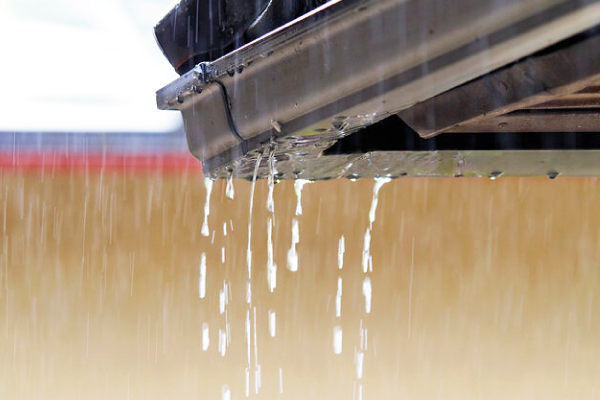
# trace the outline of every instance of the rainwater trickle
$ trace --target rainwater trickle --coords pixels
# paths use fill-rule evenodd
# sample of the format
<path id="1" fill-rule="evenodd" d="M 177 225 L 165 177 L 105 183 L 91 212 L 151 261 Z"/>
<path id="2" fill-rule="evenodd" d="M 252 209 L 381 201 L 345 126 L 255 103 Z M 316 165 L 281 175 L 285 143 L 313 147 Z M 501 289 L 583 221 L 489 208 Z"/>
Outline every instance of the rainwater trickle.
<path id="1" fill-rule="evenodd" d="M 340 326 L 335 326 L 333 332 L 333 346 L 334 354 L 342 354 L 343 334 L 342 327 Z"/>
<path id="2" fill-rule="evenodd" d="M 292 222 L 292 243 L 290 248 L 287 254 L 287 267 L 290 271 L 294 272 L 298 271 L 298 256 L 296 246 L 299 242 L 299 231 L 298 220 L 294 218 Z"/>
<path id="3" fill-rule="evenodd" d="M 267 210 L 270 214 L 267 221 L 267 279 L 270 292 L 273 292 L 277 284 L 277 266 L 274 261 L 273 234 L 272 234 L 275 221 L 275 216 L 274 212 L 275 208 L 273 196 L 274 188 L 274 176 L 276 172 L 275 167 L 274 147 L 271 146 L 270 152 L 268 160 L 269 164 L 269 175 L 268 180 L 269 192 L 266 206 Z"/>
<path id="4" fill-rule="evenodd" d="M 227 180 L 226 191 L 226 197 L 232 200 L 234 199 L 235 192 L 233 182 L 233 174 L 231 173 L 228 178 Z"/>
<path id="5" fill-rule="evenodd" d="M 271 337 L 275 337 L 276 335 L 276 315 L 275 311 L 271 310 L 269 310 L 268 318 L 269 322 L 269 332 Z"/>
<path id="6" fill-rule="evenodd" d="M 202 351 L 207 351 L 209 347 L 210 343 L 209 332 L 209 324 L 207 323 L 203 323 L 202 328 Z"/>
<path id="7" fill-rule="evenodd" d="M 201 230 L 201 234 L 206 237 L 210 235 L 208 223 L 208 219 L 210 212 L 210 200 L 214 181 L 209 178 L 205 178 L 204 181 L 206 192 L 206 196 L 204 208 L 204 218 Z"/>
<path id="8" fill-rule="evenodd" d="M 206 257 L 205 253 L 202 253 L 201 258 L 201 260 L 199 268 L 199 298 L 203 299 L 206 295 Z"/>

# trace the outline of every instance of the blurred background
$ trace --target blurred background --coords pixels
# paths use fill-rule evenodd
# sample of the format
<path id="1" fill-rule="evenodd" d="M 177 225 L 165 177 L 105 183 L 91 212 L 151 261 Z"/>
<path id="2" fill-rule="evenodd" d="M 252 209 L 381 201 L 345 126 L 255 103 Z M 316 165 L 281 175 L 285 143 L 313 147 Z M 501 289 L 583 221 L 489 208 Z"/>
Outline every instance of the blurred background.
<path id="1" fill-rule="evenodd" d="M 1 131 L 60 132 L 150 132 L 154 133 L 173 132 L 179 129 L 181 123 L 177 113 L 163 113 L 156 110 L 153 91 L 178 76 L 163 58 L 160 50 L 154 40 L 152 28 L 174 2 L 162 0 L 110 0 L 101 2 L 61 0 L 49 2 L 37 0 L 5 0 L 0 5 L 0 29 L 3 51 L 11 57 L 3 62 L 0 83 L 4 93 L 0 103 L 3 113 L 0 127 Z"/>
<path id="2" fill-rule="evenodd" d="M 307 399 L 468 399 L 595 398 L 600 395 L 600 207 L 597 179 L 397 179 L 381 187 L 373 225 L 369 229 L 369 212 L 374 203 L 373 180 L 308 183 L 302 191 L 303 215 L 296 215 L 297 189 L 291 181 L 274 186 L 274 215 L 267 211 L 268 182 L 256 182 L 252 219 L 250 213 L 251 183 L 233 180 L 234 196 L 227 197 L 226 182 L 205 183 L 199 163 L 187 151 L 179 113 L 156 110 L 154 92 L 177 77 L 154 42 L 152 28 L 172 3 L 155 0 L 52 1 L 4 0 L 0 3 L 0 42 L 4 57 L 0 67 L 0 274 L 0 399 Z M 277 285 L 271 293 L 268 278 L 268 218 L 273 218 L 273 259 L 277 267 Z M 286 269 L 295 220 L 298 226 L 298 271 Z M 371 236 L 369 284 L 364 283 L 363 252 L 367 230 Z M 247 247 L 251 247 L 253 306 L 247 307 Z M 206 219 L 209 235 L 201 234 Z M 367 312 L 366 298 L 373 299 Z"/>
<path id="3" fill-rule="evenodd" d="M 77 156 L 88 154 L 87 166 L 99 164 L 97 155 L 104 154 L 103 162 L 108 165 L 121 162 L 115 155 L 166 157 L 170 160 L 176 155 L 187 156 L 180 114 L 156 110 L 155 90 L 178 76 L 164 59 L 153 37 L 153 26 L 172 5 L 170 1 L 109 0 L 105 2 L 60 0 L 49 2 L 34 0 L 16 1 L 8 0 L 0 3 L 0 39 L 6 59 L 0 68 L 0 86 L 4 90 L 0 100 L 0 155 L 3 164 L 29 165 L 52 162 L 56 165 L 84 162 Z"/>

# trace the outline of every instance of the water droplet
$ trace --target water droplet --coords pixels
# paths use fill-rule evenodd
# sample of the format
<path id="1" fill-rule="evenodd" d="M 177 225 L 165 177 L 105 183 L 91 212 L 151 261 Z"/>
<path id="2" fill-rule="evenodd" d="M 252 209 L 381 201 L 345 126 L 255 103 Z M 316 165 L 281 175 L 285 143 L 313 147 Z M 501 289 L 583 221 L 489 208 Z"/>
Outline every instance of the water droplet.
<path id="1" fill-rule="evenodd" d="M 297 253 L 296 246 L 293 242 L 292 247 L 288 250 L 287 257 L 287 267 L 290 271 L 294 272 L 298 271 L 298 257 Z"/>
<path id="2" fill-rule="evenodd" d="M 362 263 L 363 273 L 367 273 L 369 265 L 370 254 L 371 232 L 370 228 L 367 228 L 364 238 L 363 247 L 362 259 Z"/>
<path id="3" fill-rule="evenodd" d="M 279 387 L 280 393 L 283 393 L 283 382 L 282 373 L 282 369 L 280 366 L 279 371 Z"/>
<path id="4" fill-rule="evenodd" d="M 342 291 L 342 279 L 340 276 L 338 279 L 338 284 L 336 296 L 336 317 L 341 317 L 341 311 Z"/>
<path id="5" fill-rule="evenodd" d="M 342 270 L 343 266 L 344 257 L 345 249 L 345 239 L 343 235 L 342 235 L 339 241 L 338 250 L 338 269 Z"/>
<path id="6" fill-rule="evenodd" d="M 463 177 L 464 175 L 464 170 L 466 163 L 465 158 L 463 154 L 459 154 L 455 157 L 454 170 L 454 177 Z"/>
<path id="7" fill-rule="evenodd" d="M 493 180 L 497 179 L 498 178 L 503 175 L 503 172 L 501 171 L 494 171 L 490 173 L 490 179 Z"/>
<path id="8" fill-rule="evenodd" d="M 261 378 L 261 367 L 262 366 L 258 365 L 255 370 L 255 394 L 257 394 L 259 393 L 259 389 L 262 385 Z"/>
<path id="9" fill-rule="evenodd" d="M 251 282 L 247 282 L 246 287 L 246 302 L 249 304 L 251 304 L 252 300 L 252 287 L 250 283 Z"/>
<path id="10" fill-rule="evenodd" d="M 361 120 L 360 118 L 360 123 L 364 126 L 368 125 L 372 125 L 375 121 L 376 113 L 370 113 L 362 116 Z"/>
<path id="11" fill-rule="evenodd" d="M 346 125 L 345 121 L 341 120 L 333 120 L 332 122 L 332 126 L 335 130 L 340 131 L 342 131 L 346 126 Z"/>
<path id="12" fill-rule="evenodd" d="M 213 180 L 209 178 L 205 178 L 204 182 L 206 190 L 206 196 L 204 208 L 204 219 L 201 231 L 201 234 L 206 237 L 209 237 L 209 232 L 208 219 L 210 212 L 210 199 L 212 191 L 213 184 Z"/>
<path id="13" fill-rule="evenodd" d="M 270 291 L 273 292 L 277 285 L 277 265 L 273 263 L 268 266 L 267 276 L 269 288 Z"/>
<path id="14" fill-rule="evenodd" d="M 271 337 L 275 337 L 276 335 L 276 315 L 275 311 L 271 310 L 270 309 L 268 313 L 269 329 L 269 333 Z"/>
<path id="15" fill-rule="evenodd" d="M 205 298 L 206 292 L 206 257 L 205 253 L 201 253 L 201 260 L 199 270 L 199 298 Z"/>
<path id="16" fill-rule="evenodd" d="M 219 329 L 219 334 L 218 332 L 219 338 L 218 337 L 219 341 L 218 345 L 219 347 L 219 352 L 222 357 L 224 357 L 226 353 L 227 341 L 226 332 Z"/>
<path id="17" fill-rule="evenodd" d="M 219 292 L 219 308 L 220 314 L 224 314 L 225 312 L 226 306 L 228 303 L 228 288 L 227 284 L 223 281 L 223 287 Z"/>
<path id="18" fill-rule="evenodd" d="M 340 326 L 335 326 L 333 332 L 333 346 L 334 354 L 342 354 L 343 334 L 342 327 Z"/>
<path id="19" fill-rule="evenodd" d="M 274 182 L 270 177 L 269 179 L 269 184 L 267 202 L 267 211 L 274 213 L 274 201 L 273 197 L 274 191 Z"/>
<path id="20" fill-rule="evenodd" d="M 250 393 L 250 372 L 248 367 L 246 367 L 245 372 L 245 396 L 248 397 L 249 397 Z"/>
<path id="21" fill-rule="evenodd" d="M 231 400 L 231 391 L 228 385 L 223 385 L 222 388 L 222 400 Z"/>
<path id="22" fill-rule="evenodd" d="M 362 291 L 365 298 L 365 310 L 368 315 L 371 311 L 372 291 L 371 281 L 369 277 L 366 277 L 364 281 L 363 282 Z"/>
<path id="23" fill-rule="evenodd" d="M 277 121 L 272 119 L 270 122 L 272 127 L 279 133 L 283 132 L 282 131 L 282 127 L 281 124 Z"/>
<path id="24" fill-rule="evenodd" d="M 560 174 L 559 172 L 555 171 L 549 171 L 547 174 L 547 175 L 549 179 L 553 179 L 557 178 Z"/>
<path id="25" fill-rule="evenodd" d="M 290 271 L 298 271 L 298 257 L 297 253 L 296 246 L 299 242 L 299 227 L 297 219 L 294 218 L 292 222 L 292 243 L 291 247 L 288 251 L 287 266 Z"/>
<path id="26" fill-rule="evenodd" d="M 367 339 L 368 341 L 367 329 L 363 327 L 363 321 L 361 318 L 360 323 L 360 349 L 362 350 L 366 350 L 367 348 Z"/>
<path id="27" fill-rule="evenodd" d="M 209 334 L 209 324 L 207 323 L 203 323 L 202 328 L 202 349 L 203 351 L 207 351 L 209 347 L 210 343 Z"/>
<path id="28" fill-rule="evenodd" d="M 356 373 L 357 380 L 358 379 L 362 379 L 363 375 L 364 356 L 364 352 L 358 352 L 355 357 Z"/>

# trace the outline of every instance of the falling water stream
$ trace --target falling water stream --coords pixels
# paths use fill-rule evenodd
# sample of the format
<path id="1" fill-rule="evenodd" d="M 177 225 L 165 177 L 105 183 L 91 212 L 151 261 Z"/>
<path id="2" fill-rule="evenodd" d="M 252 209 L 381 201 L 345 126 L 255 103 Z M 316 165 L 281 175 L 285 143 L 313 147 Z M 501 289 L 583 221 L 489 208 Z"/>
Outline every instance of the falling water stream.
<path id="1" fill-rule="evenodd" d="M 271 148 L 268 159 L 269 166 L 268 187 L 268 194 L 266 208 L 270 215 L 267 221 L 267 228 L 268 232 L 267 237 L 267 251 L 268 255 L 267 262 L 267 278 L 270 292 L 273 292 L 277 285 L 277 266 L 274 261 L 273 238 L 273 229 L 275 221 L 274 188 L 275 183 L 274 182 L 276 173 L 274 152 L 273 148 Z M 272 321 L 275 321 L 274 316 Z"/>
<path id="2" fill-rule="evenodd" d="M 261 366 L 258 360 L 258 347 L 257 306 L 253 303 L 252 242 L 253 209 L 258 170 L 263 157 L 259 155 L 256 161 L 250 192 L 248 215 L 248 234 L 246 262 L 247 266 L 245 328 L 246 357 L 245 376 L 245 396 L 250 397 L 252 385 L 257 396 L 262 385 Z M 355 380 L 353 390 L 354 398 L 363 399 L 363 382 L 365 357 L 368 346 L 368 337 L 366 325 L 372 309 L 373 288 L 369 274 L 373 271 L 372 258 L 370 253 L 372 232 L 376 217 L 380 190 L 386 183 L 390 182 L 390 178 L 377 178 L 374 183 L 372 200 L 368 215 L 368 227 L 363 241 L 362 260 L 362 271 L 365 276 L 361 286 L 361 293 L 364 298 L 364 314 L 359 320 L 359 347 L 354 351 Z M 266 277 L 269 292 L 273 293 L 277 286 L 277 266 L 275 262 L 274 247 L 275 207 L 274 197 L 276 166 L 272 147 L 268 155 L 269 176 L 267 178 L 267 187 L 268 191 L 266 203 L 267 221 L 266 225 L 267 243 L 266 250 L 267 254 Z M 296 245 L 300 242 L 298 217 L 303 214 L 302 201 L 302 193 L 304 186 L 310 181 L 297 179 L 294 183 L 294 191 L 296 195 L 296 203 L 292 220 L 292 243 L 287 255 L 288 270 L 295 273 L 300 269 Z M 335 317 L 337 322 L 333 329 L 333 353 L 340 356 L 343 352 L 342 302 L 343 290 L 343 276 L 337 277 L 337 287 L 335 295 Z M 217 329 L 218 353 L 225 358 L 230 340 L 229 326 L 227 322 L 227 305 L 229 301 L 229 285 L 224 281 L 219 293 L 219 314 L 226 316 L 226 329 Z M 208 236 L 208 217 L 210 213 L 210 198 L 213 182 L 205 179 L 206 194 L 205 211 L 202 232 L 203 236 Z M 343 234 L 338 240 L 337 269 L 341 275 L 344 267 L 344 257 L 346 249 L 346 240 Z M 277 310 L 269 309 L 267 313 L 268 335 L 272 338 L 276 338 L 277 326 Z M 206 298 L 206 257 L 203 252 L 200 267 L 200 299 Z M 207 352 L 210 342 L 208 322 L 202 324 L 202 351 Z M 233 201 L 233 181 L 230 176 L 226 183 L 224 196 Z M 223 385 L 222 399 L 232 396 L 229 385 Z M 278 367 L 280 393 L 284 390 L 282 379 L 283 369 Z M 226 247 L 222 246 L 221 251 L 221 263 L 225 264 Z M 223 223 L 223 237 L 227 237 L 227 223 Z"/>
<path id="3" fill-rule="evenodd" d="M 247 278 L 246 301 L 248 305 L 246 313 L 246 331 L 245 338 L 247 345 L 247 361 L 245 373 L 245 393 L 247 398 L 250 394 L 250 375 L 251 373 L 252 343 L 254 351 L 254 379 L 255 393 L 258 394 L 260 383 L 260 365 L 258 362 L 258 355 L 256 329 L 256 307 L 252 305 L 252 252 L 251 248 L 252 228 L 252 219 L 254 199 L 255 189 L 259 166 L 262 159 L 262 153 L 257 156 L 251 188 L 248 221 L 248 235 L 247 258 L 246 257 L 248 277 Z M 250 327 L 251 323 L 251 313 L 254 321 L 252 332 Z"/>
<path id="4" fill-rule="evenodd" d="M 205 178 L 204 182 L 206 190 L 206 198 L 204 208 L 204 218 L 201 230 L 202 236 L 208 237 L 209 233 L 208 218 L 210 214 L 210 200 L 212 192 L 213 184 L 213 180 L 209 178 Z"/>
<path id="5" fill-rule="evenodd" d="M 227 198 L 233 200 L 235 195 L 235 191 L 233 181 L 233 174 L 230 174 L 230 175 L 227 180 L 226 193 Z"/>
<path id="6" fill-rule="evenodd" d="M 291 246 L 287 254 L 287 268 L 292 272 L 298 271 L 298 255 L 296 247 L 300 240 L 299 226 L 297 217 L 302 215 L 302 191 L 305 184 L 310 182 L 307 180 L 299 179 L 294 182 L 294 189 L 296 196 L 296 200 L 295 215 L 292 221 L 292 241 Z"/>

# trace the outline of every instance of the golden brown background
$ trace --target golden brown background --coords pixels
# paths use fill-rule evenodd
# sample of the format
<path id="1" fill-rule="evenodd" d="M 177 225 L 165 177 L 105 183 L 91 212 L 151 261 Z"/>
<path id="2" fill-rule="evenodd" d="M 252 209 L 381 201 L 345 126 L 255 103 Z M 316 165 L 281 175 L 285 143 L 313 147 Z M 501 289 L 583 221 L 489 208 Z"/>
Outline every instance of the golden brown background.
<path id="1" fill-rule="evenodd" d="M 363 399 L 590 399 L 600 396 L 600 195 L 596 179 L 500 179 L 496 181 L 481 179 L 399 179 L 381 188 L 377 218 L 373 226 L 372 260 L 373 311 L 365 315 L 361 258 L 373 187 L 373 180 L 317 182 L 304 187 L 299 246 L 299 272 L 285 269 L 296 199 L 291 181 L 275 185 L 275 260 L 279 267 L 276 292 L 269 293 L 266 275 L 267 233 L 267 182 L 257 182 L 253 223 L 253 306 L 257 313 L 257 343 L 262 385 L 256 397 L 254 385 L 254 352 L 250 369 L 250 398 L 321 399 L 358 399 L 358 385 L 363 384 Z M 235 200 L 225 198 L 225 182 L 214 183 L 209 224 L 215 240 L 200 235 L 205 193 L 201 175 L 197 172 L 164 174 L 109 172 L 100 173 L 0 170 L 0 399 L 221 399 L 223 385 L 229 385 L 232 400 L 244 398 L 246 358 L 245 327 L 246 255 L 250 182 L 235 181 Z M 218 352 L 218 329 L 225 329 L 225 317 L 219 313 L 219 290 L 229 281 L 232 298 L 226 309 L 232 340 L 224 358 Z M 355 354 L 360 347 L 360 320 L 368 331 L 363 380 L 356 380 Z M 200 300 L 197 289 L 201 252 L 207 255 L 207 297 Z M 338 275 L 343 278 L 342 317 L 336 320 L 334 307 Z M 333 326 L 343 327 L 343 353 L 333 354 Z M 345 266 L 341 272 L 336 268 L 339 236 L 346 236 Z M 277 312 L 277 333 L 273 339 L 268 333 L 268 309 Z M 210 347 L 203 353 L 200 336 L 204 322 L 210 326 Z M 226 248 L 226 263 L 221 265 L 221 246 Z M 228 236 L 223 236 L 223 223 L 228 224 Z"/>

